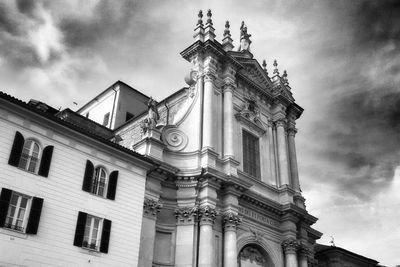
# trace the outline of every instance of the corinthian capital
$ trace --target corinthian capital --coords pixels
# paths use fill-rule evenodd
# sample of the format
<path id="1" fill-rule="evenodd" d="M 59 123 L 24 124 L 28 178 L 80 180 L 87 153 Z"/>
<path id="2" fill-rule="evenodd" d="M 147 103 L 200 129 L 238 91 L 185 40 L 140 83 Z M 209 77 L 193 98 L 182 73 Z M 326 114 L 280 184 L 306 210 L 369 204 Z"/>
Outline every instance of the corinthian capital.
<path id="1" fill-rule="evenodd" d="M 223 213 L 223 219 L 224 227 L 225 231 L 230 230 L 236 230 L 236 226 L 241 223 L 242 219 L 237 213 L 230 211 Z"/>
<path id="2" fill-rule="evenodd" d="M 209 70 L 207 70 L 204 74 L 204 81 L 207 82 L 214 82 L 215 78 L 216 78 L 215 73 Z"/>
<path id="3" fill-rule="evenodd" d="M 282 242 L 282 246 L 284 250 L 285 254 L 296 253 L 296 252 L 299 248 L 299 243 L 296 239 L 292 238 L 288 238 L 290 239 L 287 239 Z"/>
<path id="4" fill-rule="evenodd" d="M 162 209 L 162 204 L 158 201 L 153 199 L 147 198 L 145 198 L 143 205 L 143 209 L 144 215 L 148 217 L 155 218 L 158 212 L 160 212 L 161 207 Z"/>
<path id="5" fill-rule="evenodd" d="M 289 127 L 287 130 L 289 136 L 293 136 L 294 137 L 296 135 L 297 131 L 298 130 L 294 127 Z"/>
<path id="6" fill-rule="evenodd" d="M 201 206 L 198 211 L 198 215 L 200 219 L 200 223 L 203 224 L 213 224 L 216 216 L 217 214 L 216 209 L 209 205 L 204 205 L 206 206 Z"/>
<path id="7" fill-rule="evenodd" d="M 276 121 L 275 122 L 276 127 L 286 127 L 286 121 L 284 119 L 280 119 Z"/>
<path id="8" fill-rule="evenodd" d="M 192 207 L 185 207 L 177 208 L 175 211 L 175 216 L 177 220 L 178 223 L 183 224 L 194 223 L 194 219 L 196 216 L 198 210 L 196 206 Z"/>

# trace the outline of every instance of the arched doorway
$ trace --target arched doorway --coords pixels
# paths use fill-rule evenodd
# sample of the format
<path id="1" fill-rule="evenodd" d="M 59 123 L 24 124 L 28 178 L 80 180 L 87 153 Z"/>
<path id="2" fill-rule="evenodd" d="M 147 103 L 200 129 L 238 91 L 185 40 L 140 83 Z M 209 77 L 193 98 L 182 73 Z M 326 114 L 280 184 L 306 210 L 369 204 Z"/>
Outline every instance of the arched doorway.
<path id="1" fill-rule="evenodd" d="M 259 246 L 255 244 L 249 244 L 242 248 L 238 255 L 238 267 L 274 267 L 272 261 L 264 249 L 263 249 Z"/>

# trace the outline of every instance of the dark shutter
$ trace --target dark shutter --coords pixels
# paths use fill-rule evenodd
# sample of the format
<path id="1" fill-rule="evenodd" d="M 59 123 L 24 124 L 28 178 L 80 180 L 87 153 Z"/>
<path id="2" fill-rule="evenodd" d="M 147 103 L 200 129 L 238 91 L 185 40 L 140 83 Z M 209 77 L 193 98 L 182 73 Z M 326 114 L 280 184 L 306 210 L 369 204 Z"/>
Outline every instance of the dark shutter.
<path id="1" fill-rule="evenodd" d="M 103 222 L 103 226 L 102 231 L 100 248 L 100 252 L 107 253 L 108 253 L 109 241 L 110 237 L 111 225 L 111 221 L 106 219 L 104 219 Z"/>
<path id="2" fill-rule="evenodd" d="M 89 160 L 87 160 L 86 165 L 85 173 L 84 176 L 82 188 L 83 191 L 89 192 L 91 191 L 91 187 L 94 171 L 94 167 L 93 163 Z"/>
<path id="3" fill-rule="evenodd" d="M 0 227 L 3 227 L 5 222 L 8 210 L 9 204 L 12 194 L 12 190 L 6 189 L 7 188 L 2 188 L 1 194 L 0 197 Z"/>
<path id="4" fill-rule="evenodd" d="M 109 176 L 109 180 L 107 194 L 107 198 L 113 200 L 115 199 L 116 189 L 117 185 L 118 177 L 119 172 L 117 171 L 113 171 Z"/>
<path id="5" fill-rule="evenodd" d="M 41 213 L 42 208 L 43 204 L 43 199 L 41 198 L 33 197 L 32 202 L 30 213 L 26 230 L 27 235 L 28 234 L 37 234 Z"/>
<path id="6" fill-rule="evenodd" d="M 24 139 L 23 135 L 19 132 L 17 131 L 15 135 L 14 142 L 11 151 L 8 163 L 9 164 L 13 166 L 18 167 L 24 144 Z"/>
<path id="7" fill-rule="evenodd" d="M 75 246 L 82 247 L 84 236 L 87 214 L 83 212 L 79 212 L 77 221 L 75 234 L 74 241 L 73 245 Z"/>
<path id="8" fill-rule="evenodd" d="M 38 174 L 44 177 L 47 177 L 49 172 L 50 165 L 54 147 L 52 146 L 46 146 L 43 151 L 41 159 L 41 162 Z"/>

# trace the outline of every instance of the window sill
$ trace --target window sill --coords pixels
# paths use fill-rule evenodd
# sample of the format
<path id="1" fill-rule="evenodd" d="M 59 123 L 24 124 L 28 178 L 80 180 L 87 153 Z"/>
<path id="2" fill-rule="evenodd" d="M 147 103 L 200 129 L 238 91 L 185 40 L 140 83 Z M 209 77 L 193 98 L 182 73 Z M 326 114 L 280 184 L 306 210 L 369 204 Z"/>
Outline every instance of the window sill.
<path id="1" fill-rule="evenodd" d="M 0 234 L 3 234 L 23 239 L 27 239 L 28 236 L 29 235 L 23 232 L 7 228 L 0 228 Z"/>
<path id="2" fill-rule="evenodd" d="M 80 247 L 79 250 L 81 253 L 93 256 L 101 257 L 102 254 L 103 253 L 97 250 L 92 249 L 84 247 Z"/>

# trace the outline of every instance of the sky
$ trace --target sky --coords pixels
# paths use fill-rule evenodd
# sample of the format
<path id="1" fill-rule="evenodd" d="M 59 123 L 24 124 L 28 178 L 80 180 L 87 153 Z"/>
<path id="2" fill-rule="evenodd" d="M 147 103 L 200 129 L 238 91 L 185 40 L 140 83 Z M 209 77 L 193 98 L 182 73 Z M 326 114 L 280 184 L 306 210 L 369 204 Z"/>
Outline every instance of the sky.
<path id="1" fill-rule="evenodd" d="M 272 73 L 272 61 L 277 58 L 279 71 L 287 70 L 289 82 L 296 102 L 306 110 L 297 122 L 296 144 L 301 186 L 308 211 L 320 219 L 313 227 L 325 234 L 318 242 L 328 245 L 333 236 L 336 245 L 374 259 L 387 266 L 400 265 L 400 225 L 400 1 L 301 0 L 205 1 L 166 0 L 116 1 L 77 0 L 61 1 L 12 1 L 0 0 L 0 90 L 26 101 L 32 98 L 45 102 L 57 108 L 78 108 L 116 81 L 121 80 L 157 100 L 161 100 L 184 86 L 184 77 L 191 65 L 178 54 L 193 42 L 193 30 L 196 23 L 198 10 L 212 9 L 217 41 L 221 41 L 226 19 L 230 21 L 232 38 L 237 49 L 241 21 L 245 21 L 252 40 L 251 51 L 259 62 L 266 58 L 268 71 Z"/>

